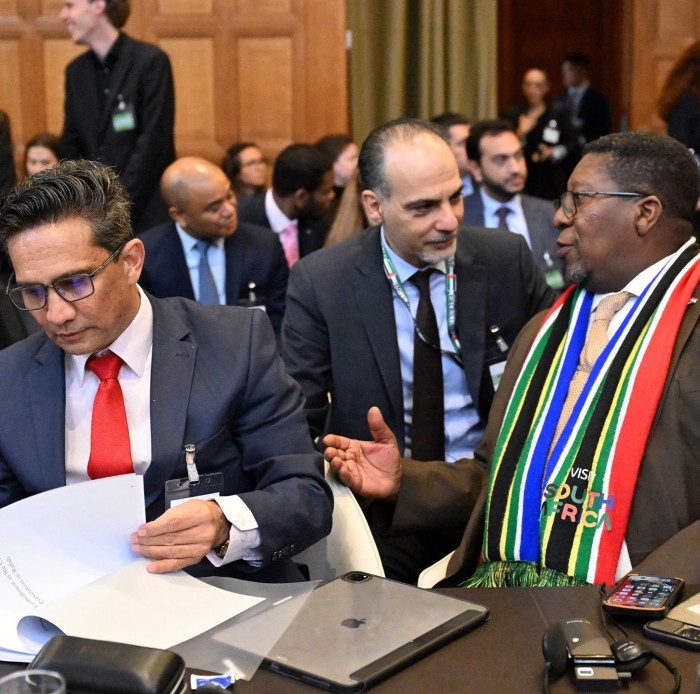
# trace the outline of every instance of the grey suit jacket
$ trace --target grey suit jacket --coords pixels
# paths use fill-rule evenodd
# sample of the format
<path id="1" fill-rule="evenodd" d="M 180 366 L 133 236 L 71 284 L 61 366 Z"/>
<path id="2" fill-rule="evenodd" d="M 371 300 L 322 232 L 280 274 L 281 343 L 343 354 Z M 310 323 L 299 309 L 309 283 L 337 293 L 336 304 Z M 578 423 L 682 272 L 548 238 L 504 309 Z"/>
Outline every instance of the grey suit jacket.
<path id="1" fill-rule="evenodd" d="M 186 476 L 183 444 L 195 443 L 200 472 L 222 472 L 225 495 L 239 494 L 257 520 L 261 534 L 263 565 L 280 562 L 326 535 L 330 531 L 332 496 L 324 479 L 321 456 L 312 449 L 302 411 L 303 400 L 299 388 L 285 372 L 268 319 L 259 311 L 223 306 L 203 306 L 183 298 L 160 299 L 149 297 L 153 307 L 154 323 L 151 387 L 151 429 L 152 461 L 144 477 L 146 516 L 151 520 L 164 512 L 164 487 L 167 480 Z M 64 353 L 41 332 L 0 352 L 0 391 L 12 406 L 4 409 L 0 438 L 0 508 L 26 496 L 65 485 L 65 388 Z M 226 566 L 248 571 L 252 570 L 246 562 L 234 562 Z"/>
<path id="2" fill-rule="evenodd" d="M 389 426 L 404 448 L 404 414 L 402 382 L 391 286 L 383 271 L 379 227 L 373 227 L 338 245 L 318 251 L 299 261 L 291 270 L 282 332 L 283 354 L 289 372 L 301 385 L 306 397 L 305 411 L 313 437 L 329 432 L 366 440 L 370 436 L 365 415 L 371 406 L 379 405 Z M 494 392 L 487 365 L 504 359 L 488 329 L 495 323 L 509 345 L 531 316 L 552 303 L 554 296 L 533 261 L 524 239 L 507 231 L 468 228 L 460 230 L 455 257 L 455 270 L 457 278 L 457 331 L 462 347 L 463 365 L 470 394 L 482 421 L 486 420 Z"/>
<path id="3" fill-rule="evenodd" d="M 557 255 L 558 248 L 556 241 L 559 232 L 552 222 L 554 211 L 551 202 L 525 194 L 521 194 L 520 198 L 532 245 L 531 249 L 536 263 L 544 273 L 550 269 L 544 258 L 546 252 L 555 266 L 563 272 L 564 265 Z M 480 192 L 476 192 L 464 198 L 464 221 L 465 225 L 484 226 L 484 212 L 483 203 Z"/>

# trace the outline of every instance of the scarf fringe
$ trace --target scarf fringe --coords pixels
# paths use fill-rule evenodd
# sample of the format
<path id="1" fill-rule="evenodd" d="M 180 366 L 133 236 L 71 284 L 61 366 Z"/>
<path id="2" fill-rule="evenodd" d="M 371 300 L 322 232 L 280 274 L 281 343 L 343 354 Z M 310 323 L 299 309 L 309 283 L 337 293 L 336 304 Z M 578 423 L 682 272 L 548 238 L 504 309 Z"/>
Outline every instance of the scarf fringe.
<path id="1" fill-rule="evenodd" d="M 550 587 L 583 586 L 591 584 L 574 576 L 570 576 L 550 568 L 540 566 L 533 562 L 523 561 L 493 561 L 480 564 L 472 577 L 460 585 L 465 588 L 531 587 Z"/>

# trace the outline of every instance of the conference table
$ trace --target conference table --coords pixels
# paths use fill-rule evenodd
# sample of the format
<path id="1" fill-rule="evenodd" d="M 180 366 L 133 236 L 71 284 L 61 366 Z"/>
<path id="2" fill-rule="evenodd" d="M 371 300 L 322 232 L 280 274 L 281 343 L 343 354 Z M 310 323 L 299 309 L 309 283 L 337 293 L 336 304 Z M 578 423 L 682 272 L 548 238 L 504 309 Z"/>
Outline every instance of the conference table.
<path id="1" fill-rule="evenodd" d="M 544 662 L 541 645 L 543 633 L 550 624 L 567 619 L 586 618 L 605 632 L 597 587 L 547 588 L 472 589 L 468 591 L 469 599 L 489 606 L 491 615 L 489 621 L 372 688 L 375 694 L 442 692 L 472 692 L 478 694 L 534 694 L 543 691 Z M 646 639 L 641 632 L 643 620 L 617 618 L 619 622 L 634 640 L 641 641 L 670 660 L 682 675 L 681 693 L 690 694 L 700 692 L 698 677 L 700 653 Z M 246 694 L 259 694 L 273 692 L 313 694 L 322 690 L 260 668 L 250 681 L 238 681 L 232 690 Z M 630 681 L 619 690 L 633 693 L 661 694 L 672 691 L 673 677 L 660 663 L 654 661 L 633 673 Z M 550 682 L 552 694 L 576 691 L 571 674 L 567 674 Z M 22 667 L 15 664 L 0 663 L 0 676 Z M 608 616 L 607 625 L 615 640 L 623 636 Z M 683 599 L 700 591 L 699 586 L 686 586 Z M 463 589 L 440 589 L 444 593 L 464 596 Z"/>

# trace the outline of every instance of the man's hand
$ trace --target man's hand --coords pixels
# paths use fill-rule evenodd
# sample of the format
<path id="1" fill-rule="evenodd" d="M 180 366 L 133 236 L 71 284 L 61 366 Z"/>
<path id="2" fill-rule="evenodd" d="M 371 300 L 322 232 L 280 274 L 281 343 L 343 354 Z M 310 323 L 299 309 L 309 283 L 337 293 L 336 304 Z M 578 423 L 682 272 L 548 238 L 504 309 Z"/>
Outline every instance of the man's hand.
<path id="1" fill-rule="evenodd" d="M 368 412 L 368 422 L 373 441 L 361 441 L 331 434 L 324 437 L 325 450 L 324 455 L 342 482 L 348 486 L 355 493 L 372 498 L 395 501 L 399 490 L 403 470 L 397 442 L 395 437 L 384 421 L 379 408 L 373 406 Z"/>
<path id="2" fill-rule="evenodd" d="M 130 537 L 132 550 L 145 557 L 157 560 L 148 565 L 148 571 L 154 573 L 172 572 L 197 563 L 214 547 L 220 546 L 228 539 L 230 526 L 218 504 L 214 502 L 191 499 L 189 501 L 169 509 L 156 520 L 142 525 Z"/>

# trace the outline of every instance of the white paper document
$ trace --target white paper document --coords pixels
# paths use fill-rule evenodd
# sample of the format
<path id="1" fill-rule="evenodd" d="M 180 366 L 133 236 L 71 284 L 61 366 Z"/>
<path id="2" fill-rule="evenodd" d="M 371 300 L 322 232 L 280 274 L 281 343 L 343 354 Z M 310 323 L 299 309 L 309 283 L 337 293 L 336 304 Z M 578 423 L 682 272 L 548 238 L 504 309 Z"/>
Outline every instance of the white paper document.
<path id="1" fill-rule="evenodd" d="M 145 520 L 143 478 L 136 475 L 123 475 L 67 486 L 29 497 L 0 510 L 0 660 L 28 662 L 47 640 L 58 633 L 166 649 L 197 635 L 241 613 L 263 599 L 224 591 L 197 580 L 182 572 L 167 574 L 150 574 L 145 570 L 149 561 L 131 552 L 129 537 Z"/>

